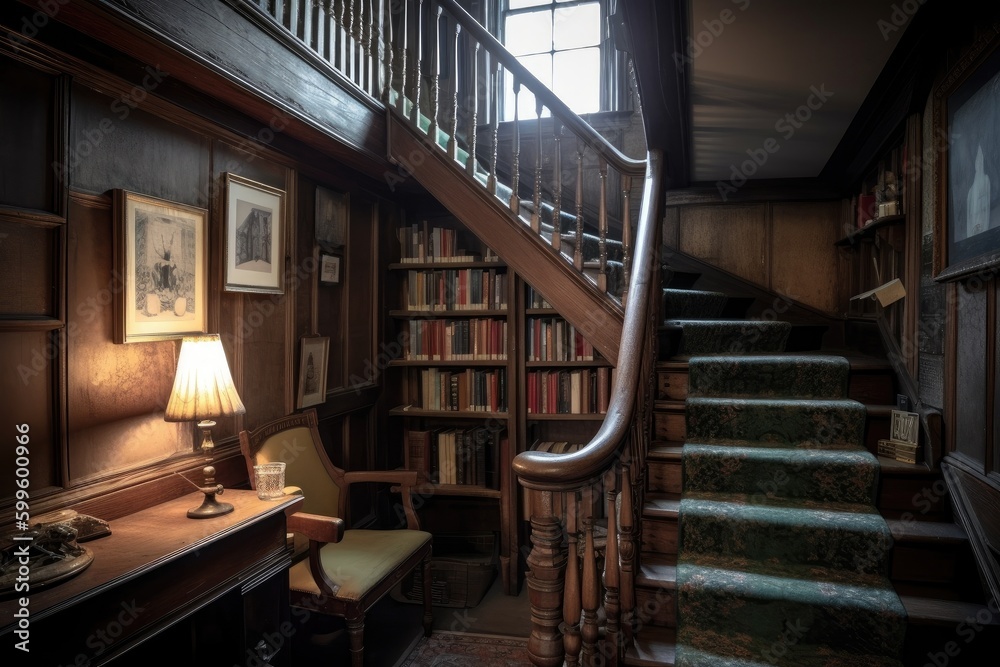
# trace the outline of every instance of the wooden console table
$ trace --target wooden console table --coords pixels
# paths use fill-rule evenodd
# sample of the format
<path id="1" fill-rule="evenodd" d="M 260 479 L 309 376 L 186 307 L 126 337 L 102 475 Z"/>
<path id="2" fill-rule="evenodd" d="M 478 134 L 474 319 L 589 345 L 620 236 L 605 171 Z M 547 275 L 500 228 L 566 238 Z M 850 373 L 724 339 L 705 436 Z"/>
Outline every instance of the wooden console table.
<path id="1" fill-rule="evenodd" d="M 17 649 L 17 618 L 22 592 L 0 599 L 0 663 L 53 666 L 119 664 L 152 664 L 156 662 L 197 665 L 287 665 L 294 626 L 289 620 L 287 571 L 292 557 L 286 541 L 286 516 L 301 508 L 302 496 L 290 496 L 264 502 L 253 491 L 227 489 L 221 499 L 234 505 L 233 513 L 206 519 L 188 519 L 186 511 L 201 504 L 202 494 L 194 493 L 110 522 L 112 534 L 82 544 L 94 553 L 93 563 L 76 577 L 45 587 L 33 586 L 28 595 L 29 654 Z"/>

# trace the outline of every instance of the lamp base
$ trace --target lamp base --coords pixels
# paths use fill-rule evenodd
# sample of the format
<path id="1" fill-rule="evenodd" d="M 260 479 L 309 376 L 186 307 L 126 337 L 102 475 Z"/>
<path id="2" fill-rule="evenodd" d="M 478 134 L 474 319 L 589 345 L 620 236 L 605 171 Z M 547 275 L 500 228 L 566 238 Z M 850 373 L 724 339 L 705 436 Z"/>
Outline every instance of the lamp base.
<path id="1" fill-rule="evenodd" d="M 204 487 L 200 489 L 205 495 L 205 499 L 199 507 L 193 508 L 187 511 L 188 518 L 208 518 L 226 514 L 233 511 L 234 507 L 232 504 L 219 502 L 215 497 L 217 493 L 222 493 L 222 484 L 211 487 Z"/>

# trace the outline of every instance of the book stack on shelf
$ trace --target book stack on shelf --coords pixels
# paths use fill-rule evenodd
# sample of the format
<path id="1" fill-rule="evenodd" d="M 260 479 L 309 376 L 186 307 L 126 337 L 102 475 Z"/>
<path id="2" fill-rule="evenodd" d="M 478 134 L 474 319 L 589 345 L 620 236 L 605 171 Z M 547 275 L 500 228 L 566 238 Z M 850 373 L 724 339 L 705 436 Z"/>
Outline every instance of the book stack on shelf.
<path id="1" fill-rule="evenodd" d="M 553 308 L 545 298 L 533 288 L 529 286 L 528 288 L 527 307 L 533 309 L 543 309 L 550 310 Z"/>
<path id="2" fill-rule="evenodd" d="M 882 439 L 878 440 L 878 454 L 902 462 L 914 464 L 922 458 L 921 448 L 918 442 L 919 436 L 919 415 L 915 413 L 893 410 L 891 414 L 891 425 L 890 436 L 888 440 Z"/>
<path id="3" fill-rule="evenodd" d="M 506 374 L 503 368 L 480 369 L 472 368 L 452 370 L 433 367 L 420 370 L 420 408 L 433 411 L 488 412 L 495 413 L 507 411 L 506 394 Z"/>
<path id="4" fill-rule="evenodd" d="M 607 367 L 580 369 L 549 369 L 528 371 L 526 379 L 527 408 L 528 414 L 603 414 L 607 412 L 610 395 L 610 381 L 611 369 Z"/>
<path id="5" fill-rule="evenodd" d="M 410 320 L 408 324 L 408 336 L 404 344 L 404 358 L 413 361 L 440 360 L 451 361 L 497 361 L 506 360 L 507 320 L 483 318 L 471 319 L 448 319 Z"/>
<path id="6" fill-rule="evenodd" d="M 482 261 L 499 261 L 499 257 L 491 250 L 487 248 L 485 254 L 458 247 L 459 232 L 454 229 L 443 227 L 430 227 L 425 219 L 419 224 L 400 227 L 398 231 L 402 263 L 436 263 Z"/>
<path id="7" fill-rule="evenodd" d="M 495 490 L 499 489 L 499 467 L 500 455 L 507 437 L 506 430 L 485 426 L 467 428 L 445 427 L 426 429 L 409 429 L 405 433 L 407 459 L 406 468 L 421 473 L 422 477 L 437 485 L 454 485 L 485 488 Z"/>
<path id="8" fill-rule="evenodd" d="M 408 270 L 407 291 L 407 309 L 411 311 L 488 310 L 504 310 L 507 306 L 507 276 L 505 272 L 494 269 L 472 268 L 440 269 Z"/>
<path id="9" fill-rule="evenodd" d="M 573 325 L 558 317 L 551 318 L 527 318 L 527 337 L 526 344 L 528 361 L 593 361 L 595 357 L 593 346 L 577 331 Z"/>
<path id="10" fill-rule="evenodd" d="M 905 180 L 903 176 L 907 167 L 906 145 L 898 145 L 882 158 L 875 169 L 862 183 L 861 192 L 854 199 L 858 229 L 882 219 L 902 215 L 906 212 L 903 209 Z"/>

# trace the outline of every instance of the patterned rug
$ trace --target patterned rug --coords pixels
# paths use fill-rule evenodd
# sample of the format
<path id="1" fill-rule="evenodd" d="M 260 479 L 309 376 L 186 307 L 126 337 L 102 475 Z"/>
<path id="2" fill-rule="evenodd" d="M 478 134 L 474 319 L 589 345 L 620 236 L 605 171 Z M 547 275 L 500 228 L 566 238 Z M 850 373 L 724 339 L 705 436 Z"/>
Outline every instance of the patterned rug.
<path id="1" fill-rule="evenodd" d="M 421 639 L 411 654 L 401 663 L 400 667 L 481 667 L 487 664 L 491 667 L 522 667 L 530 664 L 527 652 L 527 639 L 470 633 L 455 633 L 443 631 L 435 631 L 431 637 Z"/>

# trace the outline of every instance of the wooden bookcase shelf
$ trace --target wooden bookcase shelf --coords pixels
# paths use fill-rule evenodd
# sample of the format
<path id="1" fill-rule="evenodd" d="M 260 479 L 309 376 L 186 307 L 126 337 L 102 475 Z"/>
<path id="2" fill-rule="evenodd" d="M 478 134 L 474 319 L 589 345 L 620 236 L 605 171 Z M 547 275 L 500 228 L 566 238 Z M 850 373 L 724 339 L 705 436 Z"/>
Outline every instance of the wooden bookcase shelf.
<path id="1" fill-rule="evenodd" d="M 506 420 L 509 416 L 509 412 L 471 411 L 449 410 L 431 410 L 419 408 L 402 406 L 391 409 L 388 413 L 392 416 L 409 417 L 427 417 L 447 419 L 501 419 Z"/>

